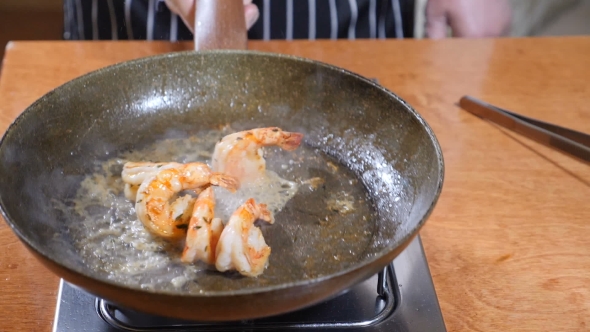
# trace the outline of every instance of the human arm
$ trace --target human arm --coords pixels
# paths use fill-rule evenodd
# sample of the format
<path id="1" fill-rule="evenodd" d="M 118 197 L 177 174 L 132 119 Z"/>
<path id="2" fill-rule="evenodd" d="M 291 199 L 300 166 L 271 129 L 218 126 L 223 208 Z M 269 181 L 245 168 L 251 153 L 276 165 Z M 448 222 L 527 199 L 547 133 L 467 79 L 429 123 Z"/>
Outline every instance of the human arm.
<path id="1" fill-rule="evenodd" d="M 454 36 L 470 38 L 485 37 L 495 37 L 503 35 L 507 33 L 511 23 L 512 10 L 508 0 L 429 0 L 426 7 L 426 32 L 428 37 L 435 39 L 445 38 L 447 35 L 447 30 L 450 26 Z"/>

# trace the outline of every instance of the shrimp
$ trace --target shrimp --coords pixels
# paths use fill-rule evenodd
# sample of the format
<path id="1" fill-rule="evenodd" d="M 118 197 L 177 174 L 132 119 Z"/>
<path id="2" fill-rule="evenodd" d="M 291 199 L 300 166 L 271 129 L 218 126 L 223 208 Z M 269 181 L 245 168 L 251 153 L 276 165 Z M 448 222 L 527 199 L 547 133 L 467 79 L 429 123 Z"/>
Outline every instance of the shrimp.
<path id="1" fill-rule="evenodd" d="M 298 148 L 303 137 L 303 134 L 283 131 L 280 128 L 274 127 L 255 129 L 239 132 L 225 136 L 221 141 L 216 144 L 212 158 L 212 170 L 236 177 L 242 183 L 253 182 L 265 174 L 266 164 L 263 155 L 262 147 L 267 146 L 278 146 L 287 151 L 292 151 Z"/>
<path id="2" fill-rule="evenodd" d="M 158 172 L 160 170 L 179 166 L 180 164 L 172 162 L 152 163 L 154 162 L 128 162 L 123 165 L 123 170 L 121 174 L 122 179 L 125 183 L 124 192 L 126 198 L 132 201 L 136 200 L 137 191 L 144 180 Z"/>
<path id="3" fill-rule="evenodd" d="M 215 202 L 213 187 L 209 187 L 200 193 L 194 205 L 187 232 L 185 246 L 180 260 L 185 263 L 191 263 L 197 260 L 201 260 L 208 264 L 214 264 L 216 247 L 221 233 L 223 229 L 223 222 L 218 218 L 214 218 Z"/>
<path id="4" fill-rule="evenodd" d="M 266 266 L 269 256 L 271 252 L 271 248 L 267 245 L 259 228 L 254 226 L 254 223 L 258 218 L 271 224 L 275 222 L 265 204 L 256 204 L 253 198 L 249 199 L 233 213 L 221 234 L 216 249 L 216 260 L 215 265 L 217 270 L 222 272 L 234 269 L 244 276 L 255 277 L 261 274 Z"/>
<path id="5" fill-rule="evenodd" d="M 220 186 L 232 192 L 238 189 L 239 183 L 235 178 L 221 173 L 213 173 L 206 164 L 195 162 L 180 165 L 162 170 L 144 180 L 140 186 L 137 194 L 135 208 L 138 217 L 148 231 L 165 238 L 176 239 L 185 235 L 188 225 L 181 222 L 185 216 L 184 214 L 177 214 L 179 209 L 174 209 L 169 202 L 177 192 L 188 189 L 197 190 L 209 185 Z"/>

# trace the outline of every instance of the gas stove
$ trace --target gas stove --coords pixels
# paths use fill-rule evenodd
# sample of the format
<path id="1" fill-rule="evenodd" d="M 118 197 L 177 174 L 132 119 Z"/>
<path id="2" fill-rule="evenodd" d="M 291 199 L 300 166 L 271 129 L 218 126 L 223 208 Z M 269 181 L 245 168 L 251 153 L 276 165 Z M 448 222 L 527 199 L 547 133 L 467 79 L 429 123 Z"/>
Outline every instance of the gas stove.
<path id="1" fill-rule="evenodd" d="M 403 252 L 381 272 L 335 297 L 322 303 L 294 312 L 268 318 L 218 323 L 187 321 L 149 315 L 122 308 L 95 297 L 61 279 L 53 332 L 78 331 L 96 332 L 145 331 L 221 331 L 296 330 L 314 331 L 335 330 L 358 331 L 422 331 L 437 332 L 446 330 L 420 238 L 418 235 Z"/>

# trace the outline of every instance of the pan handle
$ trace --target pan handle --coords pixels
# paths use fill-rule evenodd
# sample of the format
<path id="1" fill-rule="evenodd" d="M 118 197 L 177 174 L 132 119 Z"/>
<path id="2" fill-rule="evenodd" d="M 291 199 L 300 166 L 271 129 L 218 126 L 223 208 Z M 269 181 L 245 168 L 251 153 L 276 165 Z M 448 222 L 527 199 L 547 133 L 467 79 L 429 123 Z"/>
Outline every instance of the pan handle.
<path id="1" fill-rule="evenodd" d="M 228 49 L 238 49 L 243 50 L 247 48 L 247 31 L 244 12 L 244 7 L 243 0 L 195 0 L 194 45 L 195 50 Z"/>

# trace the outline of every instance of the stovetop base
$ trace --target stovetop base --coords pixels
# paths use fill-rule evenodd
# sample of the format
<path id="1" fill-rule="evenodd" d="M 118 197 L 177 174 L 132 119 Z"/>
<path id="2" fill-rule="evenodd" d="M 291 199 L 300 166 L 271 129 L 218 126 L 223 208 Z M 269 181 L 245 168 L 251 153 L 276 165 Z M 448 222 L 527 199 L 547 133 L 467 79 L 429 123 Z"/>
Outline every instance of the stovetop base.
<path id="1" fill-rule="evenodd" d="M 220 331 L 295 330 L 316 331 L 335 330 L 358 331 L 417 331 L 446 332 L 446 330 L 419 235 L 387 268 L 388 272 L 383 280 L 377 275 L 354 287 L 344 294 L 315 306 L 292 313 L 263 319 L 237 322 L 233 323 L 211 324 L 191 322 L 189 326 L 181 326 L 182 321 L 160 317 L 151 316 L 126 310 L 121 310 L 61 280 L 53 332 L 80 331 L 94 332 L 149 331 Z M 383 287 L 379 289 L 379 282 Z"/>

